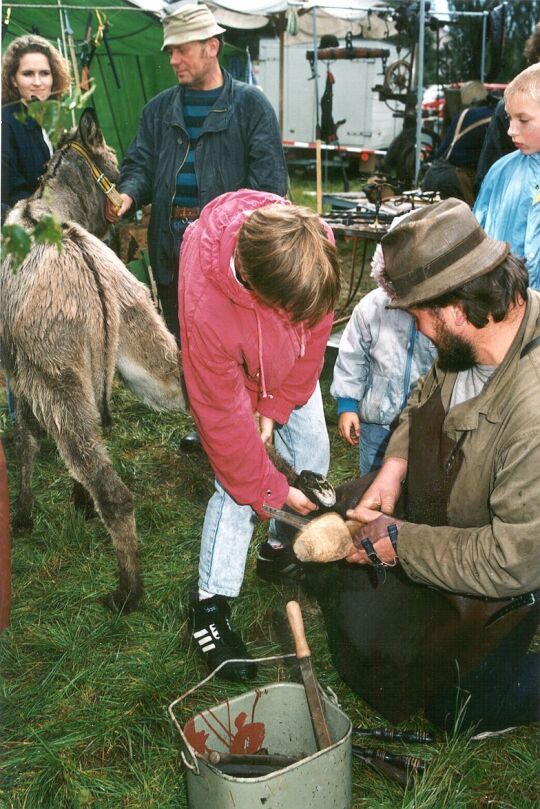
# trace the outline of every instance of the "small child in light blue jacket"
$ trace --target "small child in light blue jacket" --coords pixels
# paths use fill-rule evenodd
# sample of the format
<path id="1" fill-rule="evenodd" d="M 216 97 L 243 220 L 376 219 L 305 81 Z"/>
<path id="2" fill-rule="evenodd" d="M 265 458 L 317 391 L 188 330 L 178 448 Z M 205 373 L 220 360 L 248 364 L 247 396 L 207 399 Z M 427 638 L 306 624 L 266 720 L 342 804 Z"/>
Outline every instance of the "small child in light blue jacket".
<path id="1" fill-rule="evenodd" d="M 416 329 L 413 317 L 403 310 L 385 308 L 390 299 L 382 287 L 368 293 L 356 306 L 341 339 L 331 387 L 331 395 L 337 399 L 339 432 L 343 439 L 352 446 L 359 443 L 361 476 L 381 467 L 390 434 L 392 423 L 406 405 L 411 390 L 419 378 L 427 373 L 436 355 L 435 346 Z M 374 277 L 379 281 L 376 267 L 377 259 L 382 253 L 379 245 L 374 258 Z"/>

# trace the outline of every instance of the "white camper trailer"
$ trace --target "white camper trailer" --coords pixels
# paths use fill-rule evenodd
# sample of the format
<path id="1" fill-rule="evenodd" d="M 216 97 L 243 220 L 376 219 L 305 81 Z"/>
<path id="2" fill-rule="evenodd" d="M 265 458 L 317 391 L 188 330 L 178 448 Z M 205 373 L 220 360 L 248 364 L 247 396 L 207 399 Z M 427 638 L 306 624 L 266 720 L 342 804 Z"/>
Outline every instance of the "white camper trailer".
<path id="1" fill-rule="evenodd" d="M 394 111 L 379 99 L 378 93 L 371 89 L 376 85 L 385 83 L 381 58 L 345 59 L 328 62 L 317 61 L 318 82 L 319 122 L 321 117 L 320 102 L 325 89 L 327 66 L 335 78 L 333 86 L 333 121 L 346 120 L 337 130 L 340 145 L 374 150 L 385 149 L 402 129 L 402 119 L 394 117 Z M 306 57 L 306 51 L 313 50 L 313 45 L 292 44 L 285 47 L 283 112 L 284 118 L 283 138 L 285 142 L 311 142 L 315 139 L 317 116 L 316 96 L 310 63 Z M 259 64 L 257 79 L 265 93 L 277 111 L 279 106 L 279 42 L 275 39 L 260 39 Z M 383 48 L 390 51 L 387 66 L 398 59 L 395 47 L 386 41 L 368 40 L 359 40 L 355 38 L 354 47 Z M 394 110 L 403 110 L 403 105 L 391 101 Z M 340 47 L 345 47 L 345 42 L 340 40 Z"/>

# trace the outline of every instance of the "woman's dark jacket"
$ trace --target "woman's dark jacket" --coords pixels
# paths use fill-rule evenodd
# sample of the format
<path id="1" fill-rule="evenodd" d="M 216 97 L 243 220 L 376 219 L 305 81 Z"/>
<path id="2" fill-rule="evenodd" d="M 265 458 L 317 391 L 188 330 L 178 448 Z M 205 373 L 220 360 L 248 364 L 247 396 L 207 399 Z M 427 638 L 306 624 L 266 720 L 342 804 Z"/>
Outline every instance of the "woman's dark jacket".
<path id="1" fill-rule="evenodd" d="M 39 177 L 43 174 L 45 166 L 50 158 L 50 151 L 43 137 L 42 129 L 34 119 L 29 118 L 22 124 L 15 116 L 23 111 L 25 106 L 20 102 L 7 104 L 2 107 L 2 168 L 1 191 L 2 210 L 12 207 L 16 202 L 29 196 L 35 191 L 38 186 Z"/>

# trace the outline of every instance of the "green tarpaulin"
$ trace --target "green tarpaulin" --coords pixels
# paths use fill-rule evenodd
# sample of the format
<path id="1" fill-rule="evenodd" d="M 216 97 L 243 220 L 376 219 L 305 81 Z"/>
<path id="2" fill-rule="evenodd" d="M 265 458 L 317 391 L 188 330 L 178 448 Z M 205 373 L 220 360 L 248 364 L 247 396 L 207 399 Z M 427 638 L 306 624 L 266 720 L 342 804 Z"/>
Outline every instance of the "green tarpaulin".
<path id="1" fill-rule="evenodd" d="M 163 40 L 161 23 L 157 16 L 129 4 L 111 0 L 96 0 L 90 4 L 74 0 L 62 4 L 48 0 L 36 0 L 36 2 L 3 4 L 3 51 L 15 37 L 36 32 L 64 50 L 66 20 L 73 32 L 79 75 L 81 74 L 81 54 L 88 24 L 91 14 L 92 38 L 96 35 L 99 26 L 97 10 L 107 25 L 106 38 L 109 44 L 112 61 L 102 40 L 96 49 L 90 67 L 90 76 L 95 80 L 96 88 L 91 100 L 108 143 L 116 150 L 120 161 L 136 131 L 141 110 L 145 103 L 160 91 L 175 84 L 176 79 L 170 67 L 168 56 L 160 51 Z M 237 72 L 244 73 L 246 56 L 232 46 L 225 46 L 222 60 L 227 68 L 230 62 Z"/>

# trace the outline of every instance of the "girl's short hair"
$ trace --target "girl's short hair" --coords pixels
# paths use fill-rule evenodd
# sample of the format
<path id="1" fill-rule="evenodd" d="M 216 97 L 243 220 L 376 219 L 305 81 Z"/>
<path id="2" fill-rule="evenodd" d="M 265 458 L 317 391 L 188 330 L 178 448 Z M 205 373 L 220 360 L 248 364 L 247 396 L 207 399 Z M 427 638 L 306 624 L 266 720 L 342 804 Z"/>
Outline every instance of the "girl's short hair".
<path id="1" fill-rule="evenodd" d="M 70 86 L 70 69 L 68 60 L 64 58 L 58 50 L 44 38 L 36 35 L 24 35 L 12 41 L 4 53 L 2 60 L 2 104 L 20 100 L 18 90 L 14 87 L 13 79 L 18 70 L 21 58 L 26 54 L 35 53 L 41 53 L 47 57 L 53 78 L 51 95 L 58 99 L 62 97 L 68 90 Z"/>
<path id="2" fill-rule="evenodd" d="M 524 70 L 520 73 L 509 83 L 504 92 L 504 97 L 505 101 L 517 94 L 521 94 L 530 98 L 540 104 L 540 61 Z"/>
<path id="3" fill-rule="evenodd" d="M 274 204 L 256 210 L 250 214 L 239 231 L 237 253 L 240 265 L 239 269 L 244 280 L 265 303 L 278 307 L 286 311 L 294 323 L 305 322 L 312 327 L 335 308 L 340 292 L 340 280 L 339 257 L 335 245 L 331 240 L 320 217 L 310 209 L 292 205 Z"/>

